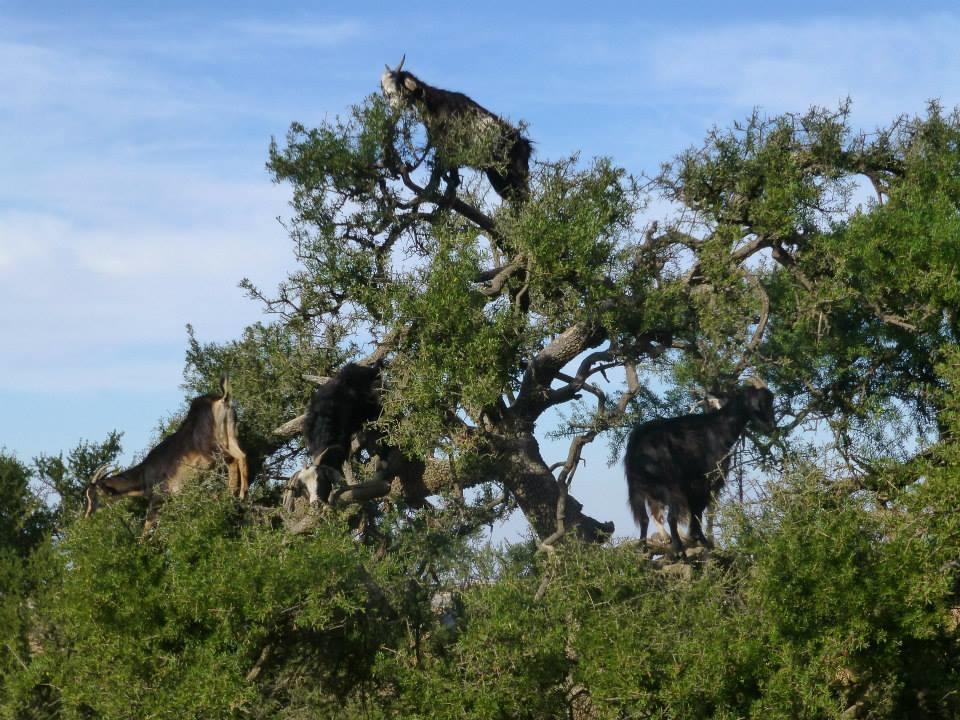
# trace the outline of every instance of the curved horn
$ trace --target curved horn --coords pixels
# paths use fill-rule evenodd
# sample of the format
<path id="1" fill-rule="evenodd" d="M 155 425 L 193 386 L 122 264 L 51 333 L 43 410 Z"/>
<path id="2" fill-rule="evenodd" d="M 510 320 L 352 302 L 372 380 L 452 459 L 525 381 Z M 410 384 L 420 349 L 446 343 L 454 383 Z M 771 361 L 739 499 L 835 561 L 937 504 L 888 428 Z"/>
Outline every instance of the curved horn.
<path id="1" fill-rule="evenodd" d="M 225 401 L 229 397 L 230 393 L 230 389 L 229 377 L 227 373 L 223 372 L 220 379 L 220 385 L 222 397 Z"/>
<path id="2" fill-rule="evenodd" d="M 96 485 L 92 484 L 87 487 L 85 493 L 86 507 L 84 517 L 89 517 L 94 513 L 98 506 L 96 494 L 97 494 Z"/>
<path id="3" fill-rule="evenodd" d="M 333 449 L 333 446 L 327 446 L 317 455 L 313 459 L 313 466 L 320 466 L 325 456 L 329 451 Z"/>
<path id="4" fill-rule="evenodd" d="M 90 481 L 90 485 L 95 485 L 107 475 L 111 473 L 111 470 L 119 470 L 115 466 L 108 462 L 98 467 L 95 471 Z"/>
<path id="5" fill-rule="evenodd" d="M 745 384 L 752 387 L 760 389 L 769 389 L 766 383 L 762 379 L 757 376 L 751 376 L 745 380 Z"/>
<path id="6" fill-rule="evenodd" d="M 398 73 L 400 72 L 405 61 L 405 52 L 400 62 L 394 71 L 394 72 Z"/>
<path id="7" fill-rule="evenodd" d="M 89 517 L 96 510 L 98 505 L 97 498 L 97 488 L 98 484 L 106 475 L 111 474 L 111 470 L 119 470 L 109 463 L 105 463 L 96 469 L 85 491 L 86 507 L 84 517 Z"/>

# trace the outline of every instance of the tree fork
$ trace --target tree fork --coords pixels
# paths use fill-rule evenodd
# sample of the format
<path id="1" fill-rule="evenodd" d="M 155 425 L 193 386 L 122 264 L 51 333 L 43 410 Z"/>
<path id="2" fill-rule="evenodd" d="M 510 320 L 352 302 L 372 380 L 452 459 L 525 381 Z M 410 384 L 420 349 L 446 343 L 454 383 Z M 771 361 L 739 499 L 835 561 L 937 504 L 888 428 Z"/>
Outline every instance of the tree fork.
<path id="1" fill-rule="evenodd" d="M 503 482 L 514 497 L 527 520 L 541 539 L 549 537 L 555 532 L 557 520 L 556 513 L 560 490 L 557 480 L 541 456 L 539 445 L 533 434 L 524 432 L 512 437 L 499 437 L 491 440 L 498 456 L 505 461 L 508 468 L 503 478 Z M 565 504 L 565 526 L 568 533 L 572 532 L 587 541 L 601 542 L 612 536 L 615 528 L 613 522 L 601 522 L 583 513 L 581 503 L 568 493 Z"/>

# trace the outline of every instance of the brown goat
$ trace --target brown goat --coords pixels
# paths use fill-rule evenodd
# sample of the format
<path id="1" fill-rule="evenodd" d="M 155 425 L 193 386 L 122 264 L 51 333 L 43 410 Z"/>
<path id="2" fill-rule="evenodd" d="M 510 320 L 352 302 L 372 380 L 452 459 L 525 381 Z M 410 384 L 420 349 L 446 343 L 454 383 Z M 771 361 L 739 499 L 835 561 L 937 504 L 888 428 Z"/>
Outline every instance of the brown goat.
<path id="1" fill-rule="evenodd" d="M 154 447 L 140 463 L 124 471 L 110 474 L 110 465 L 98 468 L 86 490 L 87 517 L 97 509 L 97 490 L 113 496 L 142 496 L 150 498 L 144 530 L 149 529 L 154 523 L 160 499 L 166 493 L 174 494 L 182 490 L 188 478 L 195 472 L 210 469 L 219 457 L 223 457 L 228 467 L 228 485 L 231 493 L 243 500 L 246 496 L 249 484 L 247 459 L 238 442 L 236 413 L 231 404 L 229 382 L 224 375 L 221 380 L 221 395 L 205 395 L 193 399 L 186 417 L 175 431 Z"/>

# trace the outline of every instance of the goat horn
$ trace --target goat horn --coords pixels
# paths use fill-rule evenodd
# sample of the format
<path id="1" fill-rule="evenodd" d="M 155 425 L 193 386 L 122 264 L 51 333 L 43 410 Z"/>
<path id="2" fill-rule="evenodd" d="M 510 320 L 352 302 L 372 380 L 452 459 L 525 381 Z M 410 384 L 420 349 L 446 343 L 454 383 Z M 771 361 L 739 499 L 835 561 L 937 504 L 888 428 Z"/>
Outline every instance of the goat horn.
<path id="1" fill-rule="evenodd" d="M 91 485 L 95 485 L 107 475 L 111 473 L 109 472 L 116 467 L 109 462 L 100 466 L 95 470 L 90 482 Z"/>
<path id="2" fill-rule="evenodd" d="M 92 482 L 86 489 L 85 493 L 86 507 L 84 517 L 90 517 L 97 508 L 97 499 L 96 497 L 97 491 L 95 486 Z"/>
<path id="3" fill-rule="evenodd" d="M 746 380 L 746 384 L 759 389 L 768 389 L 767 385 L 762 379 L 757 376 L 751 376 Z"/>
<path id="4" fill-rule="evenodd" d="M 405 60 L 405 52 L 401 60 L 396 69 L 397 70 L 393 71 L 399 73 L 401 70 Z"/>

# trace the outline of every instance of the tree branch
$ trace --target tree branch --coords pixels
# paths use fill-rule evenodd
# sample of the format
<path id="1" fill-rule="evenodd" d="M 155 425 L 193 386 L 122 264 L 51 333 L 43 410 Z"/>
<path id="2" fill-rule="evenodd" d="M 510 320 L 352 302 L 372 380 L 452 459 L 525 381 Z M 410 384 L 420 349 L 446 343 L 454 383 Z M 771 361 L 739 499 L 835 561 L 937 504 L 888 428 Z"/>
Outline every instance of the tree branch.
<path id="1" fill-rule="evenodd" d="M 561 372 L 556 373 L 556 378 L 568 383 L 563 388 L 551 389 L 548 395 L 548 404 L 553 405 L 563 403 L 573 398 L 577 392 L 583 389 L 596 393 L 586 386 L 587 378 L 597 373 L 603 373 L 607 370 L 619 366 L 620 362 L 608 362 L 596 367 L 591 367 L 596 363 L 612 360 L 612 354 L 608 351 L 590 353 L 581 363 L 576 376 L 572 377 Z"/>
<path id="2" fill-rule="evenodd" d="M 403 183 L 413 192 L 425 201 L 429 201 L 441 206 L 451 209 L 472 222 L 486 232 L 497 239 L 501 238 L 492 219 L 478 209 L 466 203 L 456 196 L 437 196 L 434 188 L 433 192 L 429 186 L 425 188 L 418 185 L 410 176 L 408 172 L 402 172 L 401 176 Z"/>
<path id="3" fill-rule="evenodd" d="M 490 297 L 494 297 L 500 294 L 507 281 L 523 267 L 523 258 L 519 258 L 505 266 L 487 271 L 478 275 L 478 281 L 487 285 L 479 291 L 485 296 Z"/>
<path id="4" fill-rule="evenodd" d="M 516 402 L 510 407 L 509 412 L 518 420 L 532 421 L 551 405 L 550 394 L 550 385 L 565 365 L 587 349 L 597 346 L 606 339 L 606 332 L 601 328 L 586 322 L 578 322 L 560 334 L 529 363 L 522 379 Z"/>
<path id="5" fill-rule="evenodd" d="M 744 371 L 749 364 L 750 358 L 759 346 L 761 341 L 768 321 L 770 309 L 770 301 L 767 293 L 758 279 L 754 276 L 752 278 L 760 294 L 761 304 L 761 314 L 758 320 L 756 328 L 751 339 L 744 350 L 740 360 L 736 366 L 735 373 L 738 377 Z"/>

